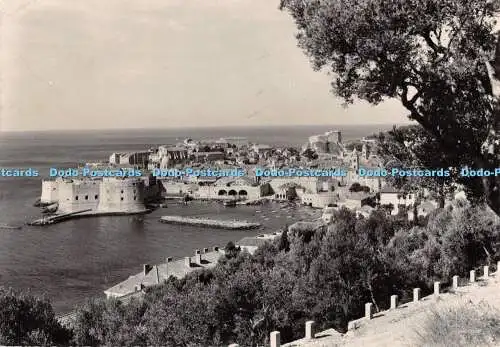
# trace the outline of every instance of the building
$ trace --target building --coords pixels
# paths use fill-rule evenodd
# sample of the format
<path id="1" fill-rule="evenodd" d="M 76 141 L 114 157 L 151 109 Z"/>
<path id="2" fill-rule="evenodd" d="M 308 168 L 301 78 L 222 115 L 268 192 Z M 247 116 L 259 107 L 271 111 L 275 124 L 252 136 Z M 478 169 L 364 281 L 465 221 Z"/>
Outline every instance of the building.
<path id="1" fill-rule="evenodd" d="M 113 165 L 127 165 L 134 166 L 147 167 L 150 158 L 151 152 L 149 151 L 143 151 L 139 152 L 119 153 L 112 153 L 109 158 L 109 163 Z"/>
<path id="2" fill-rule="evenodd" d="M 192 272 L 197 270 L 208 269 L 215 267 L 221 257 L 225 256 L 225 250 L 218 247 L 213 247 L 212 249 L 206 248 L 202 250 L 196 250 L 194 256 L 175 260 L 167 257 L 164 263 L 157 265 L 144 264 L 141 272 L 134 275 L 114 286 L 104 291 L 107 298 L 120 298 L 127 297 L 135 293 L 139 293 L 146 288 L 165 283 L 171 276 L 180 279 Z M 244 238 L 235 244 L 243 250 L 253 254 L 257 248 L 264 244 L 273 240 L 282 234 L 280 232 L 276 232 L 272 234 L 264 234 L 257 236 Z"/>
<path id="3" fill-rule="evenodd" d="M 264 184 L 260 185 L 253 180 L 247 177 L 220 177 L 214 184 L 208 185 L 203 185 L 198 187 L 197 191 L 195 191 L 193 197 L 196 199 L 230 199 L 251 200 L 255 200 L 270 194 L 270 188 L 268 184 Z"/>
<path id="4" fill-rule="evenodd" d="M 332 190 L 327 188 L 330 187 L 335 186 L 337 179 L 330 177 L 309 177 L 296 176 L 292 177 L 273 177 L 267 180 L 273 192 L 279 192 L 284 186 L 289 185 L 293 183 L 295 186 L 297 191 L 299 190 L 303 190 L 308 193 L 314 193 L 326 190 Z"/>
<path id="5" fill-rule="evenodd" d="M 57 213 L 68 213 L 89 210 L 88 213 L 142 213 L 148 211 L 145 207 L 144 202 L 148 192 L 145 182 L 142 178 L 123 178 L 106 177 L 99 179 L 75 178 L 74 179 L 62 178 L 58 178 L 52 181 L 46 180 L 42 181 L 42 192 L 40 201 L 46 203 L 58 203 Z"/>
<path id="6" fill-rule="evenodd" d="M 374 208 L 368 205 L 364 205 L 356 210 L 356 215 L 358 218 L 362 217 L 366 218 L 370 217 L 371 213 L 373 212 Z"/>
<path id="7" fill-rule="evenodd" d="M 244 146 L 248 146 L 249 142 L 247 138 L 243 137 L 228 137 L 224 138 L 221 138 L 215 142 L 218 143 L 226 143 L 232 145 L 234 145 L 239 148 Z"/>
<path id="8" fill-rule="evenodd" d="M 164 283 L 172 276 L 180 279 L 184 277 L 188 274 L 194 271 L 209 268 L 213 268 L 221 257 L 226 253 L 218 247 L 213 247 L 212 251 L 206 248 L 202 251 L 197 249 L 193 257 L 186 257 L 183 259 L 174 260 L 171 258 L 167 258 L 165 263 L 157 265 L 144 264 L 141 272 L 128 278 L 124 281 L 104 291 L 107 298 L 120 298 L 140 291 L 148 287 Z"/>
<path id="9" fill-rule="evenodd" d="M 119 164 L 120 162 L 121 153 L 112 153 L 109 158 L 109 162 L 110 164 L 115 165 Z"/>
<path id="10" fill-rule="evenodd" d="M 170 180 L 164 179 L 166 180 L 160 180 L 160 184 L 162 185 L 163 189 L 163 193 L 167 196 L 182 196 L 186 194 L 192 195 L 198 188 L 198 183 L 189 182 L 181 180 Z"/>
<path id="11" fill-rule="evenodd" d="M 312 193 L 302 192 L 298 191 L 298 195 L 301 200 L 301 204 L 315 208 L 324 208 L 330 205 L 338 203 L 340 199 L 339 192 L 318 192 Z"/>
<path id="12" fill-rule="evenodd" d="M 392 215 L 397 215 L 401 206 L 410 207 L 414 205 L 416 201 L 416 193 L 410 193 L 399 190 L 393 187 L 387 186 L 380 191 L 380 198 L 379 202 L 380 206 L 385 207 L 392 207 L 391 212 Z"/>
<path id="13" fill-rule="evenodd" d="M 342 157 L 345 150 L 342 144 L 342 137 L 340 131 L 329 131 L 324 134 L 320 135 L 316 135 L 309 137 L 306 147 L 310 148 L 314 150 L 318 153 L 330 153 Z"/>
<path id="14" fill-rule="evenodd" d="M 213 151 L 215 152 L 194 152 L 190 155 L 193 157 L 193 161 L 199 163 L 205 163 L 217 161 L 226 159 L 225 158 L 225 152 L 217 151 Z"/>
<path id="15" fill-rule="evenodd" d="M 383 169 L 382 162 L 376 155 L 370 153 L 367 145 L 365 142 L 360 153 L 354 148 L 352 152 L 345 155 L 344 161 L 348 169 L 346 180 L 349 184 L 355 183 L 359 183 L 360 185 L 369 187 L 372 192 L 379 192 L 385 185 L 385 181 L 383 177 L 375 175 L 360 174 L 360 169 L 363 169 L 366 173 L 367 171 L 376 172 Z"/>
<path id="16" fill-rule="evenodd" d="M 251 148 L 253 152 L 257 153 L 257 154 L 261 155 L 265 153 L 271 152 L 273 149 L 273 147 L 265 144 L 254 144 Z"/>
<path id="17" fill-rule="evenodd" d="M 58 202 L 58 188 L 59 184 L 58 179 L 54 180 L 42 180 L 42 190 L 40 200 L 41 203 L 46 204 L 52 204 Z"/>
<path id="18" fill-rule="evenodd" d="M 275 232 L 272 234 L 263 234 L 256 236 L 246 237 L 237 242 L 236 246 L 241 248 L 241 250 L 245 250 L 251 254 L 254 254 L 257 249 L 266 243 L 274 241 L 276 238 L 282 235 L 282 232 Z"/>
<path id="19" fill-rule="evenodd" d="M 324 208 L 323 213 L 321 218 L 324 223 L 328 224 L 333 222 L 334 221 L 335 213 L 338 208 L 332 206 L 328 206 Z"/>
<path id="20" fill-rule="evenodd" d="M 420 203 L 416 206 L 416 213 L 418 218 L 427 217 L 430 213 L 438 208 L 438 204 L 436 202 L 427 200 Z M 414 213 L 415 212 L 412 208 L 408 213 L 408 220 L 413 221 L 415 216 Z"/>
<path id="21" fill-rule="evenodd" d="M 177 165 L 182 164 L 186 164 L 188 161 L 188 150 L 182 147 L 160 146 L 158 149 L 159 164 L 159 168 L 162 169 L 174 168 Z"/>
<path id="22" fill-rule="evenodd" d="M 360 210 L 363 206 L 375 203 L 376 197 L 375 193 L 365 192 L 350 192 L 343 195 L 341 199 L 336 204 L 341 207 L 345 207 L 352 210 Z"/>

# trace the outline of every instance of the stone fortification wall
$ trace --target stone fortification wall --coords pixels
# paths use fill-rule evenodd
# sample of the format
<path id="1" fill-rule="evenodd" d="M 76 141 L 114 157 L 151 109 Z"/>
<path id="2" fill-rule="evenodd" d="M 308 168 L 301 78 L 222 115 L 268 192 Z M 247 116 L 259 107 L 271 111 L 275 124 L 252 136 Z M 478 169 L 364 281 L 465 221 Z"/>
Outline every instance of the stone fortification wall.
<path id="1" fill-rule="evenodd" d="M 144 203 L 145 184 L 140 178 L 126 178 L 122 179 L 108 178 L 103 178 L 100 187 L 100 197 L 99 204 L 97 208 L 98 212 L 128 212 L 141 211 L 145 210 Z"/>
<path id="2" fill-rule="evenodd" d="M 146 191 L 145 182 L 140 178 L 114 178 L 92 179 L 65 179 L 59 178 L 52 181 L 42 181 L 42 187 L 41 202 L 46 203 L 59 202 L 58 213 L 67 213 L 80 211 L 90 209 L 94 212 L 136 212 L 145 210 L 144 202 Z"/>
<path id="3" fill-rule="evenodd" d="M 315 193 L 321 190 L 323 186 L 323 182 L 328 181 L 329 177 L 291 177 L 281 178 L 277 177 L 279 178 L 274 178 L 269 181 L 269 183 L 273 191 L 279 191 L 281 186 L 288 183 L 294 183 L 305 188 L 307 192 Z"/>
<path id="4" fill-rule="evenodd" d="M 58 193 L 58 201 L 59 203 L 58 212 L 63 213 L 74 212 L 89 209 L 96 210 L 99 203 L 99 193 L 100 182 L 96 180 L 67 179 L 63 180 L 56 180 Z"/>
<path id="5" fill-rule="evenodd" d="M 263 188 L 259 186 L 241 185 L 230 186 L 218 185 L 212 185 L 208 186 L 200 186 L 194 193 L 194 198 L 199 199 L 222 199 L 237 198 L 247 200 L 254 200 L 259 198 L 265 195 L 265 192 L 263 192 Z"/>
<path id="6" fill-rule="evenodd" d="M 58 183 L 57 181 L 49 180 L 43 180 L 42 183 L 42 189 L 40 201 L 43 203 L 53 203 L 58 201 L 58 194 L 59 190 L 58 189 Z"/>

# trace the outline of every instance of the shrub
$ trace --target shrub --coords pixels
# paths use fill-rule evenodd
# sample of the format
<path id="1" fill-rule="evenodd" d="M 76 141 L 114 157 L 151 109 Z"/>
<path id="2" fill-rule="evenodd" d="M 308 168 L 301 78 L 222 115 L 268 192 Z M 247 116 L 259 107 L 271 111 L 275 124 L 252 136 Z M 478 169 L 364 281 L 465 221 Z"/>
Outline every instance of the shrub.
<path id="1" fill-rule="evenodd" d="M 500 338 L 500 311 L 484 303 L 476 305 L 470 303 L 457 307 L 444 309 L 440 311 L 434 310 L 422 328 L 422 332 L 418 333 L 418 345 L 423 346 L 435 346 L 476 347 L 498 346 L 498 342 Z"/>
<path id="2" fill-rule="evenodd" d="M 52 306 L 48 300 L 24 293 L 20 293 L 10 289 L 0 288 L 0 344 L 5 345 L 64 345 L 68 343 L 70 339 L 70 333 L 57 322 Z"/>

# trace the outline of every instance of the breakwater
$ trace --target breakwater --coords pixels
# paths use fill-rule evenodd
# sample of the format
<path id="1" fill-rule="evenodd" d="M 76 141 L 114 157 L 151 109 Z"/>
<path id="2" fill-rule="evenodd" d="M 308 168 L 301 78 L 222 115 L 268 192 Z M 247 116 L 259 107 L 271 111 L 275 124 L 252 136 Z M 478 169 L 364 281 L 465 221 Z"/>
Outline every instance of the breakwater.
<path id="1" fill-rule="evenodd" d="M 226 220 L 216 220 L 212 219 L 191 217 L 177 216 L 163 216 L 160 218 L 160 222 L 165 223 L 198 226 L 209 227 L 221 229 L 238 230 L 246 230 L 258 228 L 262 224 L 251 222 L 234 220 L 230 221 Z"/>
<path id="2" fill-rule="evenodd" d="M 47 216 L 41 218 L 25 224 L 32 226 L 43 226 L 50 225 L 73 219 L 93 217 L 118 216 L 138 215 L 147 214 L 152 211 L 148 209 L 137 211 L 109 211 L 111 212 L 101 211 L 97 212 L 90 209 L 78 211 L 63 214 L 59 214 Z"/>

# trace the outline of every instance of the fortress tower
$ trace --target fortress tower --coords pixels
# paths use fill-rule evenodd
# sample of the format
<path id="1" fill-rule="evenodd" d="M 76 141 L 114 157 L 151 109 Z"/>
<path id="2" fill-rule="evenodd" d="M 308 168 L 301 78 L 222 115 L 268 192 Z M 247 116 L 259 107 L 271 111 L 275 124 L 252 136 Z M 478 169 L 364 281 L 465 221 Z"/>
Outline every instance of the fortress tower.
<path id="1" fill-rule="evenodd" d="M 139 178 L 126 178 L 122 179 L 110 178 L 103 178 L 100 188 L 100 200 L 97 208 L 99 212 L 132 212 L 145 210 L 144 203 L 145 186 L 143 180 Z"/>
<path id="2" fill-rule="evenodd" d="M 341 144 L 342 142 L 342 138 L 341 131 L 335 130 L 334 131 L 330 131 L 326 133 L 327 137 L 327 141 L 330 142 Z"/>

